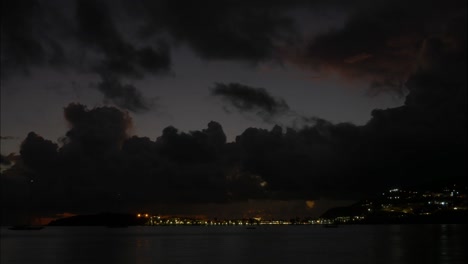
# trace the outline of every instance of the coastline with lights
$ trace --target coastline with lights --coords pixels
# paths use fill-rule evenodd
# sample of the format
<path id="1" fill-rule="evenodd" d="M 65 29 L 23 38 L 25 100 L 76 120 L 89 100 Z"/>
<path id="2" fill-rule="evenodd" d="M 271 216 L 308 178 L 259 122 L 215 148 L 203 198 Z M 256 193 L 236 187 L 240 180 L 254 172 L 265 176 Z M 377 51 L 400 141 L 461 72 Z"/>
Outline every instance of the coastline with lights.
<path id="1" fill-rule="evenodd" d="M 147 212 L 142 212 L 134 214 L 116 213 L 103 213 L 91 215 L 76 215 L 51 221 L 48 226 L 105 226 L 114 227 L 137 226 L 235 226 L 280 225 L 318 225 L 341 224 L 449 224 L 467 223 L 468 219 L 468 203 L 467 188 L 452 186 L 437 191 L 400 189 L 396 188 L 385 191 L 375 198 L 363 200 L 347 207 L 338 207 L 330 209 L 318 218 L 307 217 L 303 218 L 267 219 L 261 216 L 238 219 L 220 219 L 216 218 L 210 219 L 203 217 L 171 216 L 164 216 Z"/>

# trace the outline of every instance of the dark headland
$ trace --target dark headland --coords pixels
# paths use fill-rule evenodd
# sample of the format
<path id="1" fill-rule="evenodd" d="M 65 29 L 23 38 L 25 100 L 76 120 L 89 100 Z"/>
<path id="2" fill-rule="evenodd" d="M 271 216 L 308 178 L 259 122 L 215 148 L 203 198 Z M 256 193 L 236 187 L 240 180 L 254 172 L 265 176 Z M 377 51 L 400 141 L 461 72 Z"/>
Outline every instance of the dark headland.
<path id="1" fill-rule="evenodd" d="M 51 221 L 48 225 L 51 226 L 97 226 L 120 227 L 142 225 L 146 223 L 146 219 L 138 218 L 135 214 L 113 213 L 99 213 L 101 214 L 79 215 L 59 219 Z"/>

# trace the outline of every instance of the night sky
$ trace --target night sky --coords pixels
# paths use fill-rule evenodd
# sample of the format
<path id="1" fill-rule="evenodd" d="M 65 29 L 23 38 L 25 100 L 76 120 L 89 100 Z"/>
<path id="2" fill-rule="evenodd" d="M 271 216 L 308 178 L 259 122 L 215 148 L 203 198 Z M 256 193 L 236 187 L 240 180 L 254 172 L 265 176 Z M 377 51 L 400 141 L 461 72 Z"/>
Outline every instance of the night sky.
<path id="1" fill-rule="evenodd" d="M 345 204 L 393 187 L 440 187 L 450 184 L 466 184 L 467 166 L 467 84 L 466 67 L 467 5 L 465 0 L 428 1 L 372 0 L 344 1 L 298 0 L 218 0 L 196 1 L 169 0 L 65 1 L 1 0 L 1 199 L 3 216 L 20 215 L 30 208 L 29 197 L 33 195 L 35 215 L 51 217 L 66 213 L 91 213 L 117 211 L 226 217 L 253 216 L 317 216 L 330 206 Z"/>

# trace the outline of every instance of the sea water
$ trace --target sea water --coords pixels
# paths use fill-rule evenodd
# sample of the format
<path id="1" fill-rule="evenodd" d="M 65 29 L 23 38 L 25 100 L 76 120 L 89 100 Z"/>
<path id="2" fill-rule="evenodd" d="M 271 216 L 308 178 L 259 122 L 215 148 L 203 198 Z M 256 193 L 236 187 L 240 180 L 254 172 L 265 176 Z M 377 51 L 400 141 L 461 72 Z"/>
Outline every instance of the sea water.
<path id="1" fill-rule="evenodd" d="M 39 231 L 12 231 L 3 226 L 0 235 L 1 254 L 0 264 L 9 264 L 94 263 L 208 263 L 325 263 L 329 264 L 340 263 L 423 263 L 427 264 L 436 263 L 446 264 L 467 263 L 468 229 L 466 225 L 349 225 L 336 228 L 324 228 L 320 226 L 259 226 L 252 230 L 241 226 L 146 226 L 122 228 L 90 227 L 48 227 Z"/>

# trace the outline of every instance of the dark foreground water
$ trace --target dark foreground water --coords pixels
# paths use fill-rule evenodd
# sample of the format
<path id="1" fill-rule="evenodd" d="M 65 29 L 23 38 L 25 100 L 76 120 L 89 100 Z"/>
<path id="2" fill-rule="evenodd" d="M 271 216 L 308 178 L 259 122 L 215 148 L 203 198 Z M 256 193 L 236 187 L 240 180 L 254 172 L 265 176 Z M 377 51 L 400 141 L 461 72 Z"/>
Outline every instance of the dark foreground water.
<path id="1" fill-rule="evenodd" d="M 5 228 L 1 228 L 1 251 L 0 264 L 83 263 L 249 263 L 360 263 L 444 263 L 448 264 L 467 263 L 468 230 L 467 225 L 387 225 L 365 226 L 341 226 L 337 228 L 323 228 L 319 226 L 260 226 L 253 230 L 242 227 L 133 227 L 118 229 L 99 227 L 48 227 L 39 231 L 12 231 Z"/>

